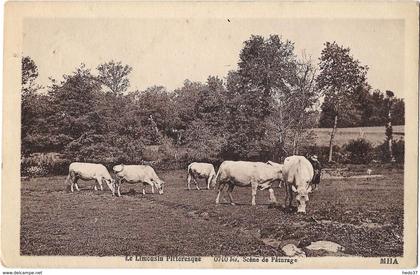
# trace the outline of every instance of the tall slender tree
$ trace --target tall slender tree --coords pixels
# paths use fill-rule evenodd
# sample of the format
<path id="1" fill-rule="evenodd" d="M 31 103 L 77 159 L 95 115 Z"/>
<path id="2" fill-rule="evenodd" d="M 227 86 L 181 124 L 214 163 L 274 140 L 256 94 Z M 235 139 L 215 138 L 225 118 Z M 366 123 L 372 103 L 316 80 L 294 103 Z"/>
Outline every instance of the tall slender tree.
<path id="1" fill-rule="evenodd" d="M 356 102 L 356 93 L 357 89 L 366 84 L 366 75 L 368 70 L 368 66 L 362 66 L 359 61 L 350 54 L 350 49 L 339 45 L 335 42 L 325 42 L 325 48 L 322 50 L 319 64 L 320 72 L 317 78 L 317 84 L 318 88 L 325 97 L 323 105 L 331 109 L 332 114 L 334 118 L 330 137 L 329 150 L 329 161 L 332 161 L 334 137 L 335 135 L 339 118 L 343 116 L 350 115 L 356 110 L 355 106 Z"/>

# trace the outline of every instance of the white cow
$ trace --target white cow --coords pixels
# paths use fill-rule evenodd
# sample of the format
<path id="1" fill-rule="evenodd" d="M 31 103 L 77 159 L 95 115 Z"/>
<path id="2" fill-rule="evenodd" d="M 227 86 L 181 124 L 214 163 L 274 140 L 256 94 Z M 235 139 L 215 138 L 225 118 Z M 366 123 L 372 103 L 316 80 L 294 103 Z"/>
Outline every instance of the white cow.
<path id="1" fill-rule="evenodd" d="M 236 161 L 224 161 L 220 167 L 216 177 L 216 181 L 219 187 L 219 191 L 216 200 L 217 205 L 219 202 L 220 196 L 225 185 L 228 185 L 228 193 L 231 204 L 234 205 L 232 194 L 234 186 L 244 187 L 247 186 L 251 186 L 252 190 L 252 205 L 256 205 L 255 198 L 258 187 L 262 190 L 268 189 L 270 194 L 270 202 L 277 203 L 274 193 L 274 191 L 271 186 L 273 182 L 282 178 L 282 165 L 277 163 L 271 162 L 266 163 L 260 162 Z"/>
<path id="2" fill-rule="evenodd" d="M 113 170 L 117 177 L 118 178 L 117 183 L 117 195 L 121 197 L 120 190 L 120 185 L 124 182 L 131 184 L 139 183 L 143 183 L 143 195 L 145 195 L 145 186 L 149 184 L 152 188 L 152 193 L 154 193 L 155 186 L 158 190 L 159 194 L 163 194 L 164 181 L 159 178 L 153 168 L 149 166 L 145 165 L 127 165 L 121 164 L 113 167 Z"/>
<path id="3" fill-rule="evenodd" d="M 286 187 L 286 196 L 285 203 L 286 207 L 291 207 L 293 198 L 293 192 L 296 193 L 296 199 L 299 203 L 298 208 L 298 212 L 306 213 L 306 203 L 309 199 L 308 194 L 312 191 L 311 182 L 314 175 L 314 171 L 312 165 L 305 157 L 293 155 L 285 159 L 283 169 L 283 179 L 285 183 Z"/>
<path id="4" fill-rule="evenodd" d="M 191 179 L 195 182 L 197 190 L 200 190 L 197 180 L 198 179 L 202 178 L 206 179 L 207 183 L 207 187 L 208 191 L 210 189 L 210 185 L 214 186 L 215 184 L 215 179 L 216 175 L 215 170 L 213 165 L 208 163 L 203 163 L 193 162 L 188 166 L 187 187 L 190 191 L 190 187 Z"/>
<path id="5" fill-rule="evenodd" d="M 70 164 L 69 169 L 69 173 L 66 179 L 65 184 L 67 184 L 70 180 L 70 188 L 72 193 L 75 187 L 78 192 L 79 188 L 77 184 L 78 179 L 87 180 L 95 180 L 99 186 L 102 191 L 103 189 L 102 183 L 106 183 L 114 196 L 115 189 L 115 181 L 113 180 L 105 166 L 101 164 L 75 162 Z M 95 184 L 94 189 L 97 190 L 96 186 Z"/>

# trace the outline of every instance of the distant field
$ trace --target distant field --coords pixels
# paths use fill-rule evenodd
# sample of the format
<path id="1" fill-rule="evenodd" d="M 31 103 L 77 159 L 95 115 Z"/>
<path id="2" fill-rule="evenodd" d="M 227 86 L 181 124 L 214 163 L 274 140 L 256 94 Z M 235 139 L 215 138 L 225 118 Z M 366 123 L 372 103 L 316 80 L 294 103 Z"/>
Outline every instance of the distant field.
<path id="1" fill-rule="evenodd" d="M 385 126 L 380 126 L 378 127 L 366 127 L 344 128 L 338 128 L 337 132 L 334 139 L 334 144 L 340 146 L 344 145 L 346 143 L 350 140 L 360 138 L 364 138 L 372 143 L 372 144 L 377 145 L 381 144 L 385 139 Z M 324 146 L 328 146 L 330 138 L 331 128 L 315 128 L 311 129 L 316 133 L 316 145 Z M 398 140 L 399 139 L 404 139 L 404 125 L 399 125 L 397 126 L 393 126 L 394 138 Z"/>

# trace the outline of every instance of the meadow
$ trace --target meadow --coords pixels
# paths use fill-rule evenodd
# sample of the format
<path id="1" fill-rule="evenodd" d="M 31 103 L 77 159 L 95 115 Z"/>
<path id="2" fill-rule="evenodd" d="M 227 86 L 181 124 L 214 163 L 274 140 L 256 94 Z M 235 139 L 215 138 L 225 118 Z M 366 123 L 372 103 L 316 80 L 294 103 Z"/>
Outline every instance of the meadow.
<path id="1" fill-rule="evenodd" d="M 354 139 L 363 138 L 367 140 L 376 146 L 382 144 L 385 139 L 385 127 L 379 126 L 375 127 L 365 127 L 343 128 L 338 128 L 334 140 L 334 144 L 340 146 L 344 145 L 350 140 Z M 321 146 L 328 146 L 330 140 L 331 128 L 314 128 L 310 130 L 313 130 L 316 135 L 315 141 L 316 145 Z M 394 139 L 404 139 L 404 125 L 393 126 Z"/>
<path id="2" fill-rule="evenodd" d="M 141 195 L 141 186 L 122 186 L 122 197 L 114 197 L 108 189 L 101 191 L 92 190 L 93 182 L 80 182 L 81 191 L 70 193 L 64 184 L 65 176 L 32 178 L 21 182 L 21 222 L 20 247 L 22 255 L 80 255 L 103 256 L 144 255 L 192 255 L 201 256 L 224 255 L 247 255 L 251 256 L 274 255 L 282 256 L 281 247 L 289 243 L 304 247 L 313 241 L 326 240 L 335 242 L 345 247 L 345 252 L 339 252 L 338 256 L 403 256 L 403 169 L 386 169 L 377 167 L 373 172 L 383 174 L 383 178 L 367 179 L 323 179 L 319 188 L 311 194 L 306 214 L 287 211 L 281 205 L 284 199 L 284 188 L 274 187 L 279 205 L 268 204 L 269 193 L 265 190 L 257 193 L 257 206 L 251 206 L 251 188 L 235 188 L 233 192 L 237 205 L 228 205 L 226 192 L 220 205 L 215 204 L 216 190 L 186 190 L 186 170 L 156 171 L 166 183 L 164 195 L 151 194 L 150 187 L 146 195 Z M 317 252 L 305 250 L 307 257 L 332 255 L 324 251 Z M 360 173 L 365 167 L 359 166 L 346 171 L 347 175 Z"/>

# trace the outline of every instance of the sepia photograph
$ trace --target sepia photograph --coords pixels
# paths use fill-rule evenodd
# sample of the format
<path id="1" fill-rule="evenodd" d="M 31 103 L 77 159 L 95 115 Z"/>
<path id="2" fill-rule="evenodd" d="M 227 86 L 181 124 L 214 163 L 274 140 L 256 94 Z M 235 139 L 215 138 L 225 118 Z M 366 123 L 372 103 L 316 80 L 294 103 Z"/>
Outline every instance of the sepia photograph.
<path id="1" fill-rule="evenodd" d="M 332 3 L 328 5 L 317 3 L 223 3 L 72 2 L 10 2 L 6 5 L 5 32 L 5 66 L 2 210 L 14 208 L 2 220 L 2 262 L 14 266 L 101 267 L 286 268 L 301 267 L 396 268 L 417 266 L 417 255 L 418 41 L 418 7 L 416 3 Z M 48 258 L 65 259 L 71 256 L 75 262 L 48 262 Z M 10 200 L 14 193 L 20 200 Z"/>

